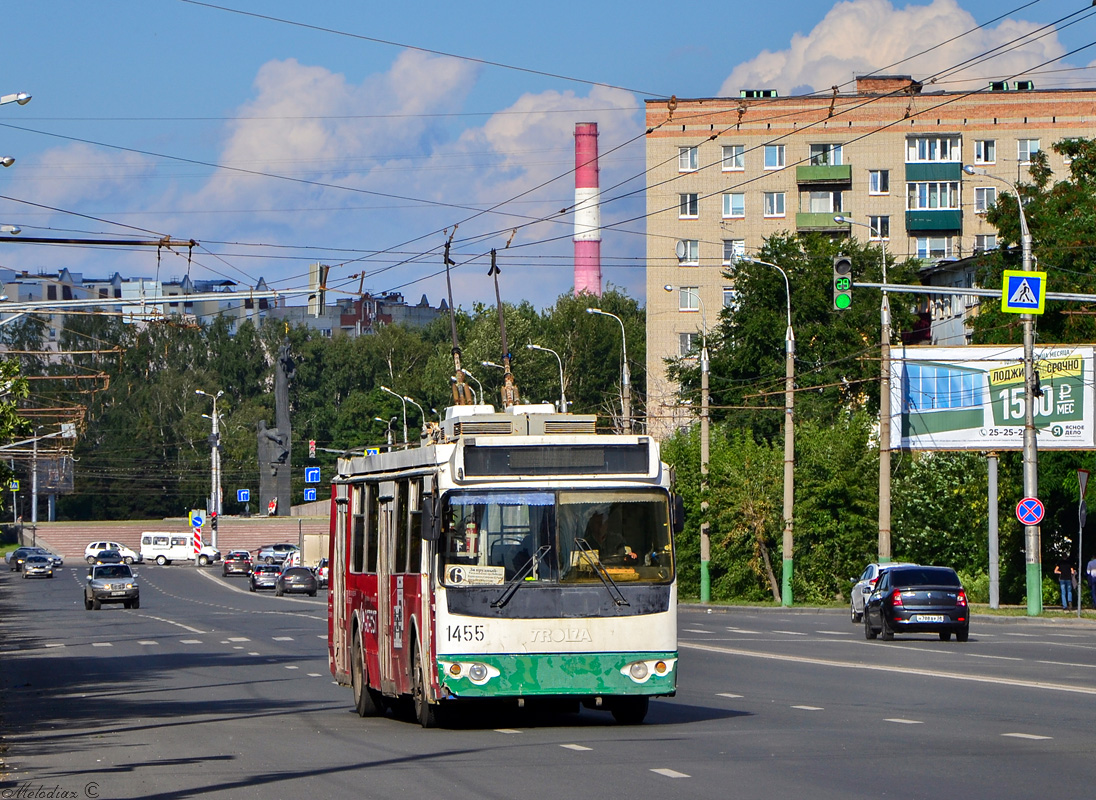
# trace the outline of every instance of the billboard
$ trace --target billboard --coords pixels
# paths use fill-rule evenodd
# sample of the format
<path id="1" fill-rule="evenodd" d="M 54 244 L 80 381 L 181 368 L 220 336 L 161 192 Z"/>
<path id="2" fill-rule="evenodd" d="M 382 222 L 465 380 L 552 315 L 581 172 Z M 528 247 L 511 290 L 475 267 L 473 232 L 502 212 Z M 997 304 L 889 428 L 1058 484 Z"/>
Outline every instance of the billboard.
<path id="1" fill-rule="evenodd" d="M 893 347 L 891 352 L 891 448 L 909 450 L 1022 450 L 1026 414 L 1022 346 Z M 1043 396 L 1035 398 L 1034 415 L 1038 449 L 1093 449 L 1096 445 L 1096 391 L 1094 387 L 1094 357 L 1096 349 L 1093 345 L 1038 345 L 1034 350 L 1034 364 Z"/>

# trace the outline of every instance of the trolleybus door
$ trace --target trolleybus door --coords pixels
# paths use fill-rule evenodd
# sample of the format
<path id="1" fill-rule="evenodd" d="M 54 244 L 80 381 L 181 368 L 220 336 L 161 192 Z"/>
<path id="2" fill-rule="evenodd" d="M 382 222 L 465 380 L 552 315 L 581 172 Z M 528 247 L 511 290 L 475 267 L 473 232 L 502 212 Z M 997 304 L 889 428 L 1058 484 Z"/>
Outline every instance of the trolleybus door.
<path id="1" fill-rule="evenodd" d="M 349 487 L 345 484 L 338 484 L 335 488 L 334 517 L 334 528 L 331 533 L 332 551 L 329 561 L 329 574 L 330 586 L 328 595 L 329 617 L 332 621 L 329 636 L 334 671 L 348 679 L 350 670 L 349 653 L 346 640 L 347 622 L 347 603 L 345 575 L 347 563 L 348 513 L 348 501 Z"/>
<path id="2" fill-rule="evenodd" d="M 389 695 L 397 693 L 392 645 L 392 616 L 391 589 L 393 569 L 396 496 L 397 483 L 390 481 L 380 483 L 379 490 L 378 537 L 377 580 L 378 644 L 381 675 L 380 680 L 382 691 Z"/>

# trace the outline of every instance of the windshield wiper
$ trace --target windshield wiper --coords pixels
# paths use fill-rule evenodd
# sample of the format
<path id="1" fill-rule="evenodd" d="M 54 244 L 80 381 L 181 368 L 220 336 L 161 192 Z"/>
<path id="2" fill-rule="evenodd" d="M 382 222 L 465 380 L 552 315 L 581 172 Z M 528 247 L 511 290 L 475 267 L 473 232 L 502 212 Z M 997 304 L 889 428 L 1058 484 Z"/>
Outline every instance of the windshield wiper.
<path id="1" fill-rule="evenodd" d="M 600 579 L 616 605 L 625 607 L 630 605 L 615 582 L 601 563 L 599 558 L 584 538 L 575 537 L 574 541 L 585 559 L 591 566 Z"/>
<path id="2" fill-rule="evenodd" d="M 494 608 L 500 608 L 506 605 L 519 588 L 524 582 L 526 577 L 534 571 L 539 561 L 543 559 L 551 549 L 550 545 L 542 545 L 518 571 L 508 583 L 503 593 L 490 605 Z"/>

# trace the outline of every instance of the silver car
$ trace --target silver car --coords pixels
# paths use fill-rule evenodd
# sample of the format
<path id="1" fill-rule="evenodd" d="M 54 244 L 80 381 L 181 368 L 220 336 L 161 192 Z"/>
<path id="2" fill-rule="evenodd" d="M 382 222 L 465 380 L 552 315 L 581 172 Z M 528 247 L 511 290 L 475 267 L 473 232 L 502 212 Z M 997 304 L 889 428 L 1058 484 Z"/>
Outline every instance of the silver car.
<path id="1" fill-rule="evenodd" d="M 89 570 L 84 590 L 84 602 L 86 610 L 100 610 L 102 603 L 122 603 L 124 607 L 136 609 L 140 607 L 139 587 L 130 566 L 123 563 L 93 565 Z"/>
<path id="2" fill-rule="evenodd" d="M 22 572 L 23 578 L 36 577 L 40 577 L 53 578 L 53 562 L 50 558 L 43 554 L 32 554 L 27 556 L 23 564 L 23 568 Z"/>
<path id="3" fill-rule="evenodd" d="M 915 566 L 907 562 L 898 562 L 878 563 L 874 562 L 867 565 L 864 571 L 854 584 L 851 591 L 850 607 L 851 621 L 855 624 L 862 622 L 865 599 L 872 593 L 879 578 L 887 569 L 898 566 Z"/>

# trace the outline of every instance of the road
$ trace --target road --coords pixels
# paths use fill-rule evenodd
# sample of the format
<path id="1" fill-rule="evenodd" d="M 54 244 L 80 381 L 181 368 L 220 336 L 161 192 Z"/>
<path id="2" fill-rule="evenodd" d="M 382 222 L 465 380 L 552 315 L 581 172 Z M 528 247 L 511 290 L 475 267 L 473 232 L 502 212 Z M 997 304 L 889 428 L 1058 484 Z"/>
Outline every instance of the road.
<path id="1" fill-rule="evenodd" d="M 79 564 L 61 569 L 53 580 L 22 580 L 17 573 L 0 572 L 0 671 L 5 769 L 0 797 L 54 788 L 56 797 L 340 797 L 552 798 L 681 797 L 937 798 L 943 796 L 1026 798 L 1054 792 L 1082 792 L 1096 783 L 1096 731 L 1090 721 L 1096 701 L 1096 626 L 1089 622 L 975 618 L 968 644 L 923 637 L 868 642 L 844 612 L 803 609 L 681 609 L 680 683 L 678 697 L 654 701 L 644 726 L 618 727 L 608 714 L 584 710 L 578 715 L 477 710 L 449 729 L 429 730 L 393 718 L 361 719 L 352 713 L 350 690 L 334 685 L 326 666 L 325 600 L 249 593 L 242 578 L 222 578 L 217 569 L 141 566 L 142 608 L 84 611 L 81 591 L 85 568 Z"/>

